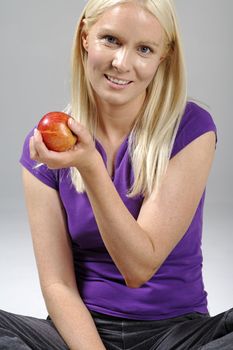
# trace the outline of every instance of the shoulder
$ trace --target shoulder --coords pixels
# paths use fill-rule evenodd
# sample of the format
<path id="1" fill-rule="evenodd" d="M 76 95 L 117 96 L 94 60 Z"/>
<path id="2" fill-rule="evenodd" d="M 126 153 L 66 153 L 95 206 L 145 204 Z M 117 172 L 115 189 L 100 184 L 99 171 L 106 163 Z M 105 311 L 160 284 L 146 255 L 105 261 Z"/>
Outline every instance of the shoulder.
<path id="1" fill-rule="evenodd" d="M 216 127 L 213 118 L 209 112 L 205 109 L 196 103 L 191 101 L 187 102 L 186 107 L 181 120 L 179 127 L 178 132 L 184 130 L 189 125 L 196 126 L 196 128 L 205 130 L 206 127 L 212 128 L 216 131 Z"/>
<path id="2" fill-rule="evenodd" d="M 24 141 L 23 146 L 22 152 L 20 158 L 20 164 L 39 180 L 50 187 L 54 188 L 54 189 L 58 190 L 59 180 L 59 170 L 53 170 L 49 169 L 46 165 L 42 164 L 39 164 L 35 161 L 30 158 L 30 150 L 29 146 L 30 142 L 30 139 L 33 134 L 34 130 L 34 127 L 26 136 Z"/>
<path id="3" fill-rule="evenodd" d="M 171 159 L 175 155 L 191 142 L 200 136 L 207 132 L 212 131 L 216 134 L 216 143 L 217 141 L 217 129 L 214 121 L 212 116 L 207 110 L 196 103 L 189 101 L 187 104 L 176 133 L 175 136 L 173 145 L 171 153 Z"/>

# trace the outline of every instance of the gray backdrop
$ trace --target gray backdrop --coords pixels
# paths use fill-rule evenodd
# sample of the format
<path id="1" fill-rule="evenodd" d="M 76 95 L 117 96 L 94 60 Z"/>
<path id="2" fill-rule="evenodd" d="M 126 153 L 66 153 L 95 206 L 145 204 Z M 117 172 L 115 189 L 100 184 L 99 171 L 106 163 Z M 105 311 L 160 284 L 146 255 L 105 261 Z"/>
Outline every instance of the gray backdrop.
<path id="1" fill-rule="evenodd" d="M 1 80 L 0 107 L 1 111 L 0 146 L 1 165 L 0 200 L 0 277 L 1 281 L 0 292 L 0 308 L 14 312 L 42 316 L 46 315 L 44 303 L 41 295 L 32 248 L 24 201 L 21 179 L 21 171 L 18 161 L 25 135 L 38 121 L 42 115 L 49 111 L 62 109 L 69 100 L 70 68 L 70 51 L 77 18 L 85 1 L 69 0 L 30 1 L 2 0 L 0 4 L 0 28 L 1 56 L 0 73 Z M 233 78 L 232 73 L 232 26 L 233 0 L 175 0 L 183 38 L 189 79 L 189 95 L 204 102 L 208 105 L 218 128 L 218 146 L 207 189 L 203 241 L 205 286 L 209 294 L 209 307 L 212 315 L 232 307 L 233 282 L 232 273 L 233 252 L 232 225 L 233 190 L 231 181 L 233 169 L 231 152 L 232 148 L 231 134 L 233 126 L 231 112 Z"/>

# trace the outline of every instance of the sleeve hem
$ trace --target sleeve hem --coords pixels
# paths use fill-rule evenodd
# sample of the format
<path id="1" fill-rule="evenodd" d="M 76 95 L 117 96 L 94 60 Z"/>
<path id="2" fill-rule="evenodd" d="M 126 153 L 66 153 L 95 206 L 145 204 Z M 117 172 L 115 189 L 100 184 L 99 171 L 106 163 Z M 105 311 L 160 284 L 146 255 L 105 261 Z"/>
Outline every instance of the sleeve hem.
<path id="1" fill-rule="evenodd" d="M 215 134 L 216 141 L 215 143 L 215 147 L 216 149 L 217 139 L 218 141 L 217 133 L 216 129 L 212 128 L 207 129 L 203 130 L 202 130 L 198 132 L 192 134 L 189 138 L 185 143 L 184 145 L 181 144 L 174 149 L 171 154 L 170 159 L 174 157 L 176 155 L 192 142 L 199 137 L 205 134 L 205 133 L 213 131 Z"/>
<path id="2" fill-rule="evenodd" d="M 58 190 L 56 186 L 49 181 L 49 180 L 44 177 L 40 176 L 40 173 L 35 168 L 33 169 L 29 163 L 25 160 L 21 158 L 20 160 L 20 164 L 24 167 L 33 175 L 39 180 L 48 186 L 56 190 Z"/>

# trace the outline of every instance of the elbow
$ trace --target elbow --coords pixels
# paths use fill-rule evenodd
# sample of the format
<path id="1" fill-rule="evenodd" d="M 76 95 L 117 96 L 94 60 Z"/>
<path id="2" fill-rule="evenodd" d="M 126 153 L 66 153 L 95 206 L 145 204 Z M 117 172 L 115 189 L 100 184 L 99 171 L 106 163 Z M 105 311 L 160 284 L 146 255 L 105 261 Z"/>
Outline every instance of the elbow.
<path id="1" fill-rule="evenodd" d="M 138 279 L 132 277 L 132 274 L 129 278 L 129 276 L 124 276 L 125 283 L 128 288 L 140 288 L 142 284 L 140 283 Z"/>
<path id="2" fill-rule="evenodd" d="M 143 283 L 139 283 L 135 281 L 130 281 L 130 282 L 125 280 L 126 286 L 129 288 L 134 288 L 132 289 L 140 288 L 141 287 Z"/>
<path id="3" fill-rule="evenodd" d="M 155 274 L 157 270 L 158 269 L 153 269 L 153 272 L 150 271 L 150 273 L 146 275 L 142 276 L 142 278 L 125 278 L 125 282 L 127 287 L 130 288 L 139 288 L 141 287 L 151 279 Z"/>

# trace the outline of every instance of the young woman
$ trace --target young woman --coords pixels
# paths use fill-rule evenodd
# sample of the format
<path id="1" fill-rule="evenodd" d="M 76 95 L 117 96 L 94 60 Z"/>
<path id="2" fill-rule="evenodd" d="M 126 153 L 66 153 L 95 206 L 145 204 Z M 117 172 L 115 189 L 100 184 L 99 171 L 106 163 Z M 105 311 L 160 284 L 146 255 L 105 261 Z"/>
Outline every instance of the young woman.
<path id="1" fill-rule="evenodd" d="M 203 208 L 206 184 L 214 157 L 216 141 L 216 126 L 208 112 L 193 102 L 187 101 L 184 62 L 174 9 L 171 0 L 88 0 L 78 23 L 74 41 L 73 54 L 72 96 L 70 106 L 66 111 L 71 115 L 69 126 L 79 139 L 73 150 L 59 153 L 47 150 L 38 130 L 30 132 L 26 139 L 21 159 L 24 185 L 34 248 L 42 290 L 49 315 L 46 320 L 12 314 L 4 311 L 0 312 L 0 349 L 42 349 L 103 350 L 132 349 L 136 350 L 169 349 L 231 349 L 233 341 L 233 310 L 212 317 L 208 314 L 207 297 L 203 284 L 201 242 Z"/>

